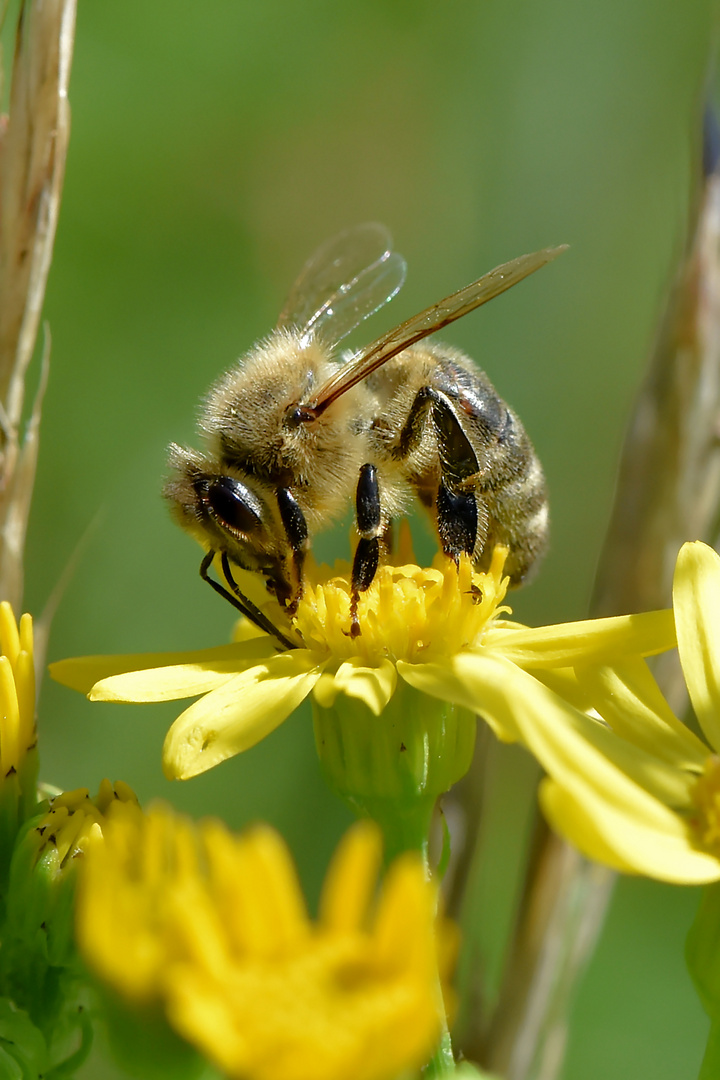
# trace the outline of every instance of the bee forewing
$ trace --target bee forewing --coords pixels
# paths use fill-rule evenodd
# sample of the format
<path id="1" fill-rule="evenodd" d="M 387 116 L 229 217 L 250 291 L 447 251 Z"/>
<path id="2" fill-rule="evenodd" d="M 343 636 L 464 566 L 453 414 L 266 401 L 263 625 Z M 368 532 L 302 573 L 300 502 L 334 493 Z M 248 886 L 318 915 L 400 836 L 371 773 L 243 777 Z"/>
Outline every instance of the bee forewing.
<path id="1" fill-rule="evenodd" d="M 316 415 L 340 396 L 398 353 L 499 295 L 555 258 L 567 249 L 567 244 L 521 256 L 490 271 L 478 280 L 421 312 L 382 336 L 362 350 L 321 386 L 311 402 L 306 403 Z"/>
<path id="2" fill-rule="evenodd" d="M 391 235 L 382 224 L 367 223 L 345 231 L 322 245 L 309 259 L 294 284 L 278 321 L 278 328 L 296 328 L 303 336 L 320 332 L 329 345 L 336 344 L 362 322 L 396 295 L 405 280 L 406 265 L 404 259 L 392 250 Z"/>

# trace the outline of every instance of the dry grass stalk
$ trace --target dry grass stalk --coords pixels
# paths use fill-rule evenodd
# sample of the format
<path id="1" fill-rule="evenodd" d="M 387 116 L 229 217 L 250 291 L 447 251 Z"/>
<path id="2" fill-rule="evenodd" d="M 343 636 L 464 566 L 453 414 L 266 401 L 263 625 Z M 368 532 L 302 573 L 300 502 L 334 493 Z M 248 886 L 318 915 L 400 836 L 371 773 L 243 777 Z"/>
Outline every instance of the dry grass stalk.
<path id="1" fill-rule="evenodd" d="M 24 543 L 37 458 L 39 417 L 49 358 L 49 339 L 47 335 L 39 387 L 24 436 L 22 430 L 27 372 L 34 354 L 57 223 L 69 134 L 68 88 L 74 36 L 76 0 L 31 0 L 21 5 L 11 80 L 9 116 L 3 118 L 0 134 L 0 596 L 19 610 L 22 604 Z"/>

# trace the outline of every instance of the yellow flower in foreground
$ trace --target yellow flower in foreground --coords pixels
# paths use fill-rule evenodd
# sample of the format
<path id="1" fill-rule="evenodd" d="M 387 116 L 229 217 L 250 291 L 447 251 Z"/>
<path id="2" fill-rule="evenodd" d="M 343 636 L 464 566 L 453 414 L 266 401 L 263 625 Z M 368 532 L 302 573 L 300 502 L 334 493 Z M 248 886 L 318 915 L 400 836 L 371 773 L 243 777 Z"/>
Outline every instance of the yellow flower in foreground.
<path id="1" fill-rule="evenodd" d="M 541 801 L 550 823 L 587 855 L 624 871 L 641 873 L 678 883 L 700 883 L 720 880 L 720 556 L 707 545 L 699 542 L 685 544 L 678 555 L 674 579 L 673 600 L 679 655 L 690 699 L 707 745 L 675 717 L 644 661 L 636 659 L 605 667 L 578 669 L 579 682 L 610 730 L 597 726 L 596 754 L 592 767 L 553 769 L 541 788 Z"/>
<path id="2" fill-rule="evenodd" d="M 171 726 L 164 748 L 164 768 L 170 777 L 187 779 L 254 745 L 280 724 L 311 693 L 318 707 L 329 710 L 339 697 L 361 702 L 378 718 L 394 696 L 400 682 L 432 697 L 479 713 L 503 741 L 523 740 L 513 703 L 517 696 L 535 698 L 537 723 L 551 726 L 554 718 L 544 710 L 545 681 L 572 695 L 578 692 L 571 668 L 579 662 L 611 664 L 628 655 L 651 655 L 676 644 L 671 612 L 657 612 L 531 629 L 506 620 L 510 610 L 504 603 L 508 581 L 502 576 L 506 550 L 497 547 L 488 573 L 475 572 L 466 558 L 458 566 L 439 555 L 427 570 L 412 564 L 381 567 L 371 588 L 361 596 L 358 612 L 361 634 L 351 637 L 349 568 L 308 568 L 305 591 L 291 624 L 281 607 L 264 608 L 271 619 L 298 647 L 279 652 L 276 639 L 245 625 L 244 640 L 219 648 L 189 653 L 84 658 L 51 664 L 53 678 L 88 694 L 93 700 L 146 702 L 203 695 Z"/>
<path id="3" fill-rule="evenodd" d="M 417 854 L 406 854 L 391 865 L 376 903 L 374 893 L 381 855 L 379 830 L 364 822 L 346 834 L 327 873 L 316 922 L 309 919 L 290 855 L 280 837 L 267 826 L 258 826 L 237 837 L 215 820 L 195 825 L 159 805 L 142 814 L 136 807 L 115 807 L 102 844 L 93 848 L 84 864 L 77 910 L 77 938 L 87 962 L 100 978 L 135 1006 L 162 1005 L 173 1028 L 229 1076 L 262 1080 L 391 1080 L 404 1070 L 419 1068 L 429 1057 L 442 1029 L 434 928 L 436 893 Z"/>

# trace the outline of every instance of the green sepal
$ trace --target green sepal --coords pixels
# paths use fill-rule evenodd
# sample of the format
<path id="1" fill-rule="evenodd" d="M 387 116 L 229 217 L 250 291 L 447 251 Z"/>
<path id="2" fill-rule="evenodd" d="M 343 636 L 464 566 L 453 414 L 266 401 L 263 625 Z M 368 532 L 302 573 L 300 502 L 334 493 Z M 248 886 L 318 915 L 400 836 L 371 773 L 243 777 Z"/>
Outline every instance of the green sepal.
<path id="1" fill-rule="evenodd" d="M 37 745 L 27 750 L 19 765 L 18 774 L 20 778 L 21 795 L 20 810 L 22 822 L 26 821 L 37 814 L 39 806 L 38 789 L 39 759 Z"/>
<path id="2" fill-rule="evenodd" d="M 40 1080 L 48 1075 L 49 1062 L 47 1044 L 41 1032 L 32 1022 L 26 1012 L 16 1007 L 14 1003 L 6 998 L 0 998 L 0 1076 L 9 1080 Z"/>
<path id="3" fill-rule="evenodd" d="M 720 1023 L 720 882 L 706 887 L 703 891 L 699 908 L 688 935 L 686 943 L 686 959 L 689 970 L 704 1009 L 715 1023 Z"/>
<path id="4" fill-rule="evenodd" d="M 13 999 L 50 1038 L 60 1035 L 70 1043 L 77 1044 L 77 1032 L 81 1026 L 79 996 L 83 992 L 74 942 L 73 915 L 76 869 L 75 859 L 62 866 L 57 849 L 39 827 L 44 814 L 25 823 L 19 834 L 11 862 L 0 953 L 0 991 Z"/>
<path id="5" fill-rule="evenodd" d="M 9 871 L 11 858 L 20 824 L 20 807 L 21 793 L 20 778 L 14 769 L 0 781 L 0 895 L 4 898 L 7 892 Z"/>
<path id="6" fill-rule="evenodd" d="M 11 858 L 20 831 L 29 818 L 38 813 L 37 787 L 38 757 L 36 748 L 32 748 L 23 757 L 18 770 L 12 769 L 0 782 L 0 898 L 4 899 L 7 892 Z"/>
<path id="7" fill-rule="evenodd" d="M 395 692 L 379 717 L 360 699 L 339 693 L 332 707 L 326 708 L 313 702 L 315 740 L 323 771 L 331 787 L 360 815 L 375 819 L 383 830 L 388 860 L 401 851 L 411 849 L 426 851 L 428 832 L 436 799 L 466 773 L 472 760 L 477 722 L 471 711 L 428 696 L 399 680 Z"/>

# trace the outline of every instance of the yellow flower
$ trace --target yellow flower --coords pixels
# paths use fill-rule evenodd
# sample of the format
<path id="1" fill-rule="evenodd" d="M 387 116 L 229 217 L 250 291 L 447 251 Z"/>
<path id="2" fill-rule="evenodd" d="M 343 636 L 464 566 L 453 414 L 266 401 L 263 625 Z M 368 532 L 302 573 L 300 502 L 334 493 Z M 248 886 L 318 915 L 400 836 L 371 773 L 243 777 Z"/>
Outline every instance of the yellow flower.
<path id="1" fill-rule="evenodd" d="M 626 872 L 640 873 L 677 883 L 701 883 L 720 880 L 720 557 L 707 545 L 697 542 L 685 544 L 678 555 L 674 579 L 673 602 L 680 661 L 693 708 L 706 742 L 702 741 L 672 713 L 646 663 L 637 658 L 601 667 L 578 668 L 579 684 L 609 729 L 589 718 L 557 717 L 567 762 L 562 766 L 553 761 L 540 792 L 541 802 L 552 825 L 588 856 Z M 546 746 L 539 750 L 546 761 L 561 756 Z"/>
<path id="2" fill-rule="evenodd" d="M 458 566 L 439 555 L 427 570 L 413 564 L 381 567 L 371 588 L 361 595 L 358 611 L 360 635 L 351 636 L 349 568 L 308 568 L 305 592 L 291 622 L 279 605 L 264 608 L 270 619 L 298 647 L 279 651 L 277 640 L 244 624 L 237 643 L 199 652 L 84 658 L 51 664 L 53 678 L 88 694 L 94 701 L 156 701 L 203 695 L 171 726 L 164 748 L 164 766 L 168 776 L 185 780 L 252 746 L 278 726 L 311 693 L 318 707 L 329 710 L 338 698 L 362 702 L 373 716 L 381 716 L 401 684 L 482 715 L 501 739 L 512 742 L 521 738 L 513 708 L 497 710 L 494 704 L 499 693 L 511 704 L 519 683 L 524 694 L 544 693 L 546 681 L 572 696 L 579 691 L 570 669 L 578 662 L 612 663 L 627 655 L 650 655 L 672 647 L 676 643 L 671 612 L 658 612 L 531 629 L 509 621 L 505 597 L 508 581 L 502 576 L 506 550 L 497 547 L 488 573 L 475 572 L 464 557 Z M 239 584 L 249 592 L 257 577 L 247 573 Z"/>
<path id="3" fill-rule="evenodd" d="M 229 1076 L 264 1080 L 391 1080 L 404 1070 L 419 1068 L 430 1056 L 441 1031 L 442 1006 L 438 988 L 434 925 L 436 894 L 418 855 L 408 852 L 390 866 L 377 902 L 374 897 L 381 854 L 378 829 L 366 822 L 354 827 L 342 842 L 327 873 L 317 920 L 309 920 L 290 855 L 280 837 L 267 826 L 258 826 L 237 837 L 215 820 L 195 825 L 159 805 L 145 813 L 124 805 L 113 810 L 103 844 L 93 848 L 84 864 L 77 910 L 77 936 L 87 962 L 100 978 L 135 1006 L 162 1005 L 173 1028 Z"/>
<path id="4" fill-rule="evenodd" d="M 0 890 L 8 872 L 9 861 L 16 835 L 22 823 L 36 812 L 38 759 L 35 717 L 35 682 L 32 617 L 24 613 L 18 626 L 10 603 L 1 602 L 0 610 Z"/>

